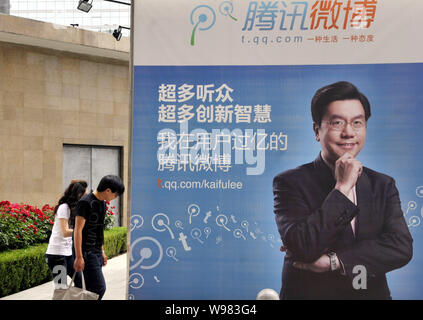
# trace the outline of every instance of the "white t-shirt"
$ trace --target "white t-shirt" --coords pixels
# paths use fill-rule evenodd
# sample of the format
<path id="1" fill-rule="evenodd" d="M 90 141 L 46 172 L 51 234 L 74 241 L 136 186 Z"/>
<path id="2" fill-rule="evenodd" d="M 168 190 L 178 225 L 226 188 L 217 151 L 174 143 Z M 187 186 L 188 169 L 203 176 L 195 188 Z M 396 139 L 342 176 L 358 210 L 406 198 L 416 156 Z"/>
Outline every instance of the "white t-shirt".
<path id="1" fill-rule="evenodd" d="M 46 252 L 47 254 L 68 256 L 72 255 L 72 237 L 63 237 L 60 227 L 60 223 L 59 219 L 63 218 L 64 219 L 69 220 L 70 216 L 70 210 L 69 206 L 65 203 L 60 205 L 55 216 L 55 219 L 51 235 L 49 240 L 49 244 Z"/>

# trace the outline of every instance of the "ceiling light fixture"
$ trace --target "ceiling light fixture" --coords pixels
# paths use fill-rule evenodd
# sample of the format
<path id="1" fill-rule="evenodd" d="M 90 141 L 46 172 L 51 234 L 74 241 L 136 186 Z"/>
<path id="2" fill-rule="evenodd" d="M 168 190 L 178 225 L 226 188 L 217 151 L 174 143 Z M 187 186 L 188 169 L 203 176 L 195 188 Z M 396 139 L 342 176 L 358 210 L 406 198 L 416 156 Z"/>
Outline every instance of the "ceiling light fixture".
<path id="1" fill-rule="evenodd" d="M 79 3 L 77 9 L 87 13 L 91 10 L 92 6 L 92 4 L 93 0 L 91 0 L 91 2 L 88 0 L 79 0 Z"/>
<path id="2" fill-rule="evenodd" d="M 87 13 L 88 12 L 91 10 L 92 6 L 93 0 L 79 0 L 78 6 L 77 9 Z M 126 5 L 131 5 L 131 3 L 121 1 L 111 0 L 102 0 L 104 1 L 121 4 Z"/>
<path id="3" fill-rule="evenodd" d="M 122 36 L 122 29 L 125 29 L 130 30 L 130 28 L 122 26 L 119 26 L 118 28 L 113 31 L 113 38 L 114 36 L 117 41 L 121 41 L 120 40 Z"/>

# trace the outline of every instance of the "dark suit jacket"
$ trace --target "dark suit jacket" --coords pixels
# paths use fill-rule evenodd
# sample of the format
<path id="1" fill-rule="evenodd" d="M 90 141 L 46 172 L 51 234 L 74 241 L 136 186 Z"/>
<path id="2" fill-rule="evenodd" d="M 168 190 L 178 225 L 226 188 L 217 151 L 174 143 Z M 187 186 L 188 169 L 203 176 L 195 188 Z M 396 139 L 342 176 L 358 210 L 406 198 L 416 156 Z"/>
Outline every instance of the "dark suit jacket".
<path id="1" fill-rule="evenodd" d="M 319 154 L 315 161 L 284 172 L 275 177 L 273 183 L 275 218 L 281 238 L 291 254 L 285 255 L 282 277 L 281 299 L 391 299 L 385 273 L 406 265 L 412 258 L 412 239 L 401 209 L 399 195 L 393 178 L 364 167 L 362 174 L 356 183 L 357 206 L 334 187 L 336 182 L 331 171 Z M 334 251 L 342 262 L 347 275 L 341 275 L 340 271 L 317 273 L 296 269 L 291 265 L 295 261 L 311 263 L 329 251 Z M 357 290 L 353 288 L 353 278 L 363 273 L 353 269 L 358 265 L 365 266 L 367 273 L 367 289 Z M 354 237 L 350 221 L 356 216 L 356 237 Z"/>

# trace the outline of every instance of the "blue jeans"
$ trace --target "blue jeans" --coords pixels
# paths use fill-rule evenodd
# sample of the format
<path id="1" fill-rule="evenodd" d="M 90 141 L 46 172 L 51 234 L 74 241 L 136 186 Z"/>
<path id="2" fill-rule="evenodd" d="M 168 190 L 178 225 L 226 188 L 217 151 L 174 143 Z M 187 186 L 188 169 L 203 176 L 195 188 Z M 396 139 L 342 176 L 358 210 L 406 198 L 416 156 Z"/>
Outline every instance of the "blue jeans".
<path id="1" fill-rule="evenodd" d="M 74 265 L 74 259 L 72 255 L 70 256 L 57 255 L 45 254 L 46 260 L 53 277 L 55 284 L 60 284 L 67 285 L 65 283 L 61 283 L 61 268 L 57 268 L 57 266 L 63 266 L 66 271 L 66 274 L 72 278 L 75 272 L 73 265 Z M 75 277 L 75 285 L 81 282 L 81 276 L 78 272 Z M 66 283 L 67 279 L 64 279 Z"/>
<path id="2" fill-rule="evenodd" d="M 106 285 L 102 270 L 103 264 L 102 250 L 98 251 L 91 251 L 83 252 L 83 256 L 85 265 L 83 272 L 87 290 L 99 294 L 99 300 L 101 300 L 106 290 Z"/>

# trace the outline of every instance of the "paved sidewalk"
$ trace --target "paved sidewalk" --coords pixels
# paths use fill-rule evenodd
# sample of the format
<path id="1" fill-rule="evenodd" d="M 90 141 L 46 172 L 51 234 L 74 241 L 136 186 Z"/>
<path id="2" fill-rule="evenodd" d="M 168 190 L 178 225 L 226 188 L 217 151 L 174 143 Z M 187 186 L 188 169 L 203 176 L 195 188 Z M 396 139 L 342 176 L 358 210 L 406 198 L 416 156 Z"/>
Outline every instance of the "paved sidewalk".
<path id="1" fill-rule="evenodd" d="M 127 260 L 127 253 L 108 260 L 107 265 L 103 268 L 103 272 L 106 283 L 106 291 L 103 300 L 126 300 Z M 24 291 L 1 298 L 0 300 L 51 300 L 53 292 L 53 284 L 52 281 L 44 284 Z M 70 282 L 70 278 L 68 278 L 68 283 Z"/>

